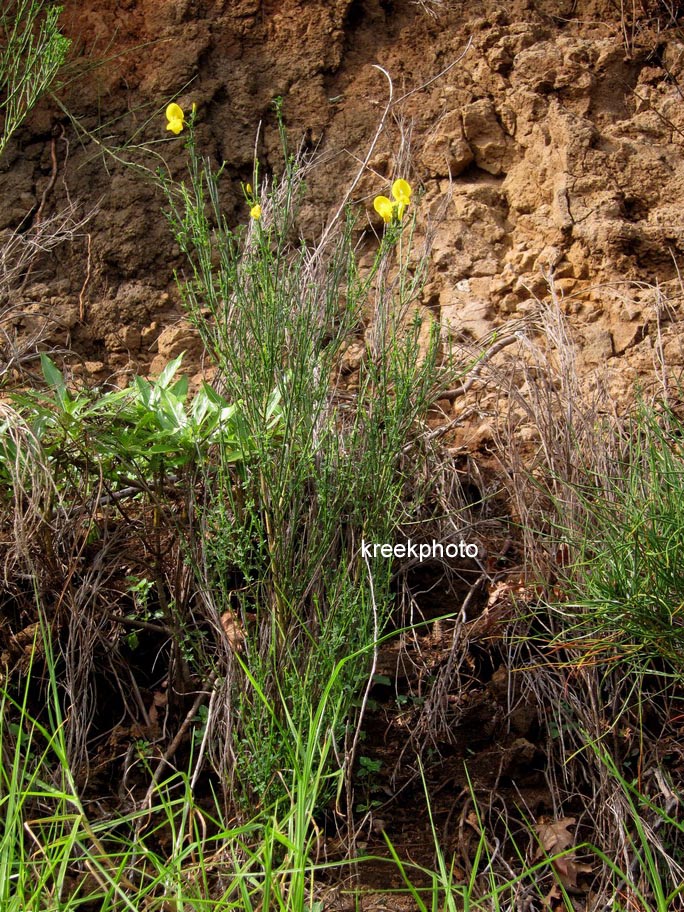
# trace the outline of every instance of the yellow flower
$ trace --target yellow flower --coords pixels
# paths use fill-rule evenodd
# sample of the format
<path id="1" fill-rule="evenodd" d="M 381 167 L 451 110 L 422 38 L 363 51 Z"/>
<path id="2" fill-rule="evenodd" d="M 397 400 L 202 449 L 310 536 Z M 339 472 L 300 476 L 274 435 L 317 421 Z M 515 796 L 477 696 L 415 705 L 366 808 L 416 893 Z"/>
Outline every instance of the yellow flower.
<path id="1" fill-rule="evenodd" d="M 391 222 L 395 215 L 400 222 L 403 217 L 404 213 L 410 202 L 412 189 L 407 181 L 403 179 L 394 180 L 392 187 L 392 193 L 393 201 L 384 196 L 379 196 L 374 199 L 374 208 L 383 219 L 385 223 Z"/>
<path id="2" fill-rule="evenodd" d="M 253 219 L 257 220 L 261 218 L 262 211 L 260 204 L 256 204 L 250 208 L 250 215 Z"/>
<path id="3" fill-rule="evenodd" d="M 374 208 L 383 219 L 385 223 L 391 222 L 394 212 L 394 205 L 386 196 L 379 196 L 374 199 Z"/>
<path id="4" fill-rule="evenodd" d="M 410 201 L 412 190 L 408 182 L 403 179 L 397 179 L 392 186 L 392 195 L 396 201 L 397 214 L 400 221 L 403 217 L 404 212 Z"/>
<path id="5" fill-rule="evenodd" d="M 183 130 L 185 118 L 182 108 L 177 103 L 171 103 L 166 107 L 167 129 L 177 135 Z"/>
<path id="6" fill-rule="evenodd" d="M 245 191 L 248 196 L 252 196 L 253 190 L 252 185 L 248 182 L 245 186 Z"/>

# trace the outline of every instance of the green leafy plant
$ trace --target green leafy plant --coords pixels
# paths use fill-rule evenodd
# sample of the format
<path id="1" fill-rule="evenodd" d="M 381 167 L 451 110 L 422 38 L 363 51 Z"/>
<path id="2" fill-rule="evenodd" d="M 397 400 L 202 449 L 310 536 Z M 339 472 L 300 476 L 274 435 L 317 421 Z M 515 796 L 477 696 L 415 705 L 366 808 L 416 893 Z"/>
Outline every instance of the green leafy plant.
<path id="1" fill-rule="evenodd" d="M 587 467 L 581 480 L 570 487 L 575 504 L 575 524 L 569 528 L 559 527 L 571 558 L 565 577 L 566 599 L 556 607 L 565 624 L 559 640 L 569 640 L 584 651 L 590 661 L 598 661 L 610 654 L 618 654 L 641 667 L 661 662 L 661 670 L 684 674 L 682 659 L 684 640 L 684 587 L 680 570 L 684 559 L 684 454 L 681 443 L 684 427 L 671 411 L 642 406 L 618 434 L 609 428 L 604 433 L 612 437 L 609 447 L 614 454 L 600 476 Z"/>
<path id="2" fill-rule="evenodd" d="M 226 461 L 234 463 L 250 451 L 251 443 L 240 415 L 240 403 L 230 404 L 205 382 L 189 404 L 187 377 L 175 378 L 182 361 L 182 355 L 171 361 L 154 382 L 137 376 L 126 389 L 106 392 L 94 390 L 70 391 L 63 374 L 44 352 L 41 359 L 47 389 L 23 391 L 12 396 L 17 411 L 0 423 L 0 466 L 7 480 L 29 460 L 35 460 L 35 453 L 22 449 L 10 431 L 12 422 L 21 421 L 30 429 L 31 439 L 41 447 L 44 459 L 53 466 L 58 487 L 71 486 L 77 488 L 86 476 L 94 484 L 121 485 L 132 481 L 148 482 L 181 472 L 186 466 L 203 458 L 210 446 L 220 444 Z M 275 392 L 269 399 L 264 430 L 265 435 L 277 435 L 280 422 L 279 397 Z"/>
<path id="3" fill-rule="evenodd" d="M 368 270 L 358 265 L 355 214 L 349 209 L 314 245 L 297 238 L 295 219 L 305 190 L 306 163 L 289 154 L 281 123 L 284 163 L 281 176 L 260 183 L 258 165 L 246 196 L 250 222 L 232 231 L 221 209 L 219 176 L 196 152 L 192 117 L 186 120 L 189 180 L 181 184 L 161 177 L 169 202 L 168 218 L 176 239 L 187 260 L 187 275 L 179 282 L 185 307 L 217 369 L 217 383 L 228 400 L 241 403 L 240 416 L 250 448 L 236 464 L 228 448 L 220 447 L 218 471 L 207 485 L 212 495 L 204 514 L 203 554 L 197 563 L 210 571 L 219 615 L 229 606 L 245 629 L 244 662 L 251 679 L 234 670 L 225 728 L 234 733 L 234 746 L 221 754 L 234 760 L 229 775 L 240 782 L 243 795 L 274 801 L 281 788 L 277 773 L 286 762 L 281 740 L 255 698 L 250 680 L 257 681 L 281 721 L 287 714 L 304 733 L 334 667 L 345 654 L 359 654 L 335 679 L 347 716 L 368 670 L 371 645 L 385 626 L 391 607 L 391 564 L 377 557 L 365 564 L 360 551 L 362 540 L 389 542 L 408 515 L 403 505 L 411 483 L 410 452 L 418 453 L 422 422 L 442 383 L 448 383 L 454 372 L 440 371 L 438 332 L 414 306 L 426 274 L 426 264 L 413 247 L 414 223 L 391 215 Z M 346 346 L 363 332 L 363 313 L 372 312 L 355 392 L 347 396 L 341 386 L 340 361 Z M 278 436 L 269 432 L 275 394 L 280 416 Z M 401 216 L 410 200 L 410 187 L 402 180 Z M 416 510 L 423 496 L 415 485 L 411 498 Z"/>

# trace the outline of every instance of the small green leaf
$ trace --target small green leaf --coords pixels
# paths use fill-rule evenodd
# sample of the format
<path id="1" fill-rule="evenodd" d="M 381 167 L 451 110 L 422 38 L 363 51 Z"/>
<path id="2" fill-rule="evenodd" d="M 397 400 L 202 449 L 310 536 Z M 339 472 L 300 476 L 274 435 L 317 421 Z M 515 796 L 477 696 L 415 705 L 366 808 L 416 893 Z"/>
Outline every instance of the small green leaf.
<path id="1" fill-rule="evenodd" d="M 378 773 L 382 767 L 382 761 L 373 759 L 366 756 L 359 756 L 359 766 L 362 772 L 369 774 L 374 773 Z"/>
<path id="2" fill-rule="evenodd" d="M 392 683 L 390 677 L 384 674 L 375 674 L 373 677 L 373 684 L 385 685 L 389 686 Z"/>

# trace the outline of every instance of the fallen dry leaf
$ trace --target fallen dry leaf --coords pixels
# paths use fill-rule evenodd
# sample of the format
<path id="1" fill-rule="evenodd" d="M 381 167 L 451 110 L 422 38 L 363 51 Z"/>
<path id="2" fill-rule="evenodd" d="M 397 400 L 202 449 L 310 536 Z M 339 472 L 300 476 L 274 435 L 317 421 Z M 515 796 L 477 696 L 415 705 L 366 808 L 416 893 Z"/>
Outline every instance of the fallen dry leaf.
<path id="1" fill-rule="evenodd" d="M 230 646 L 234 652 L 239 652 L 244 648 L 245 636 L 244 627 L 239 619 L 230 608 L 221 615 L 221 624 Z"/>
<path id="2" fill-rule="evenodd" d="M 544 853 L 553 854 L 561 852 L 574 844 L 574 835 L 570 832 L 568 828 L 576 823 L 576 818 L 572 817 L 568 818 L 564 818 L 549 823 L 545 822 L 537 824 L 535 828 L 539 838 L 540 845 L 535 856 L 536 859 L 541 858 Z"/>
<path id="3" fill-rule="evenodd" d="M 567 891 L 575 893 L 584 891 L 579 885 L 578 876 L 584 873 L 591 873 L 593 869 L 590 865 L 577 862 L 573 852 L 553 861 L 553 865 L 557 872 L 560 881 Z"/>
<path id="4" fill-rule="evenodd" d="M 560 882 L 565 889 L 570 892 L 584 892 L 579 883 L 579 876 L 584 873 L 591 873 L 592 867 L 577 861 L 574 852 L 565 851 L 574 845 L 575 839 L 569 828 L 576 824 L 576 818 L 572 817 L 549 822 L 541 822 L 535 826 L 540 844 L 535 856 L 535 861 L 546 855 L 555 855 L 566 852 L 562 856 L 551 861 Z"/>
<path id="5" fill-rule="evenodd" d="M 160 710 L 165 709 L 168 703 L 168 695 L 166 691 L 155 690 L 153 694 L 153 702 L 149 709 L 148 714 L 151 729 L 150 736 L 157 739 L 161 732 L 159 724 L 159 714 Z"/>
<path id="6" fill-rule="evenodd" d="M 563 898 L 560 887 L 556 882 L 544 899 L 543 902 L 544 907 L 554 910 L 558 909 Z"/>

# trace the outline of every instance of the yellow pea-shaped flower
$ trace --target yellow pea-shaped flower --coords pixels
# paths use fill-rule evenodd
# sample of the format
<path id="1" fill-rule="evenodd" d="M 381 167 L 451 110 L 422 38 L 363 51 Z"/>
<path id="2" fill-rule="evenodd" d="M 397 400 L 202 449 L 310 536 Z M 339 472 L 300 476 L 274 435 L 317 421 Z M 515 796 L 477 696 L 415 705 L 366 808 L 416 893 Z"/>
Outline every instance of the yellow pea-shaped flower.
<path id="1" fill-rule="evenodd" d="M 185 120 L 184 113 L 181 107 L 175 103 L 171 103 L 166 107 L 167 129 L 177 135 L 183 130 Z"/>
<path id="2" fill-rule="evenodd" d="M 257 220 L 261 218 L 262 212 L 261 206 L 258 204 L 253 205 L 250 210 L 250 215 L 253 219 Z"/>
<path id="3" fill-rule="evenodd" d="M 382 217 L 384 222 L 387 223 L 391 222 L 394 212 L 394 205 L 386 196 L 377 196 L 374 200 L 374 207 L 377 213 Z"/>
<path id="4" fill-rule="evenodd" d="M 392 186 L 392 195 L 397 202 L 405 205 L 409 205 L 412 191 L 412 189 L 407 181 L 403 179 L 396 179 Z"/>
<path id="5" fill-rule="evenodd" d="M 403 179 L 397 179 L 392 186 L 392 196 L 396 202 L 397 212 L 397 216 L 401 221 L 406 208 L 410 203 L 412 189 L 407 181 Z"/>

